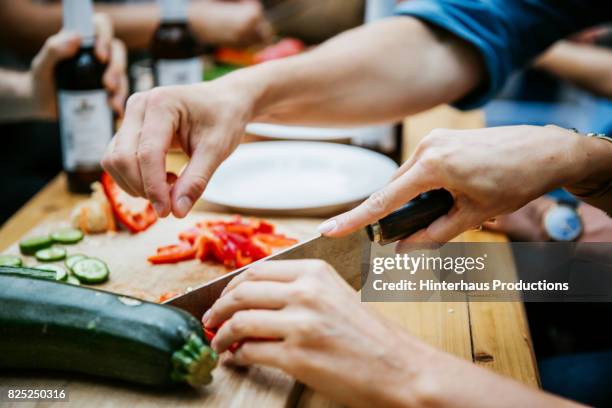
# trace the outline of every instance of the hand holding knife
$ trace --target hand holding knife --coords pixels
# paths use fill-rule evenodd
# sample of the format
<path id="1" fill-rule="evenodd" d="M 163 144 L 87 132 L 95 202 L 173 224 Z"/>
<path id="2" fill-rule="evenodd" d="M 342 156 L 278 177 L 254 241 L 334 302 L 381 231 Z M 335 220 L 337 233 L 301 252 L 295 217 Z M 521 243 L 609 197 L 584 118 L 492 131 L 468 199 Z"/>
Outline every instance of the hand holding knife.
<path id="1" fill-rule="evenodd" d="M 452 195 L 444 189 L 438 189 L 424 193 L 409 202 L 399 209 L 365 228 L 340 238 L 331 238 L 319 235 L 222 276 L 180 296 L 168 300 L 164 303 L 183 309 L 199 319 L 217 300 L 226 286 L 233 278 L 257 264 L 272 260 L 305 259 L 321 259 L 327 262 L 338 271 L 342 278 L 357 290 L 361 287 L 361 266 L 363 261 L 369 261 L 363 259 L 364 249 L 372 242 L 384 245 L 403 239 L 426 227 L 438 218 L 448 213 L 454 202 Z"/>

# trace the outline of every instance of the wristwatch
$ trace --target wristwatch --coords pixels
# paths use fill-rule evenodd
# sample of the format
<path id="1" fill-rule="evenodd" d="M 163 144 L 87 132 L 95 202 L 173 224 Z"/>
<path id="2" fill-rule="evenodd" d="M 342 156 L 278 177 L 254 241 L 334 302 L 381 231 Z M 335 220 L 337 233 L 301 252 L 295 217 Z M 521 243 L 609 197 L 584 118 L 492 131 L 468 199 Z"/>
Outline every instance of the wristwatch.
<path id="1" fill-rule="evenodd" d="M 555 198 L 556 203 L 544 213 L 543 221 L 543 228 L 550 241 L 567 242 L 576 241 L 581 235 L 583 231 L 583 224 L 577 208 L 580 202 L 572 197 Z"/>

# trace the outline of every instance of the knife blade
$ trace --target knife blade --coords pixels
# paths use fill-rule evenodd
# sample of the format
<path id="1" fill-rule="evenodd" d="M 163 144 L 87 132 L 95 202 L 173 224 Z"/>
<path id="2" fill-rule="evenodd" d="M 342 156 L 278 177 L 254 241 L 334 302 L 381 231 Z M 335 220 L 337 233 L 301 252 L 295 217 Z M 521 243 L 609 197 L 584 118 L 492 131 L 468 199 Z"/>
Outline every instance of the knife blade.
<path id="1" fill-rule="evenodd" d="M 452 208 L 454 201 L 452 196 L 448 191 L 441 189 L 424 193 L 375 223 L 341 238 L 334 238 L 318 235 L 259 260 L 206 283 L 182 295 L 170 299 L 162 303 L 178 307 L 188 312 L 198 319 L 213 305 L 229 282 L 244 271 L 256 265 L 273 260 L 312 259 L 320 259 L 329 263 L 343 279 L 356 289 L 360 289 L 364 277 L 361 273 L 367 273 L 371 244 L 373 242 L 384 245 L 397 241 L 410 235 L 427 226 Z"/>

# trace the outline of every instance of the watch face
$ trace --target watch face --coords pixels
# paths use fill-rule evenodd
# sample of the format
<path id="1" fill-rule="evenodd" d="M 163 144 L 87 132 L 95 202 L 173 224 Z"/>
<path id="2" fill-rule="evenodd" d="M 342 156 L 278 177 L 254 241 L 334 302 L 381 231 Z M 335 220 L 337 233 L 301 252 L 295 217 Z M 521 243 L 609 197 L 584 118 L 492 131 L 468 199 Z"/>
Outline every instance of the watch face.
<path id="1" fill-rule="evenodd" d="M 573 241 L 577 239 L 582 232 L 582 223 L 580 217 L 574 208 L 566 205 L 558 205 L 549 209 L 544 218 L 544 228 L 551 239 L 555 241 Z"/>

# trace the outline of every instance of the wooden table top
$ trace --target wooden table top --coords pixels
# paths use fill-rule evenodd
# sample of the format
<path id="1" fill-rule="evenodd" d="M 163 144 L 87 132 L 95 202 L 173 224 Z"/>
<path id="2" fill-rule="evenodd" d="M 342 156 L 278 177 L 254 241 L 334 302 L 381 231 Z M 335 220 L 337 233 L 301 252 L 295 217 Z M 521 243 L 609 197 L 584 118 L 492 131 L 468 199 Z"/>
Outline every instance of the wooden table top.
<path id="1" fill-rule="evenodd" d="M 411 333 L 436 347 L 533 387 L 539 387 L 539 380 L 524 308 L 521 302 L 470 302 L 452 303 L 448 302 L 428 303 L 371 303 L 386 317 L 395 321 Z M 51 182 L 0 228 L 0 252 L 12 245 L 30 230 L 56 214 L 63 213 L 84 198 L 71 194 L 66 189 L 64 176 L 60 175 Z M 422 137 L 435 127 L 458 128 L 474 128 L 483 126 L 483 118 L 480 112 L 460 113 L 448 107 L 441 107 L 407 119 L 405 125 L 406 155 L 410 152 Z M 332 402 L 308 389 L 304 389 L 298 398 L 292 397 L 292 404 L 302 407 L 337 406 Z M 468 232 L 458 239 L 473 242 L 504 242 L 506 237 L 486 232 Z M 515 270 L 511 261 L 502 267 Z"/>

